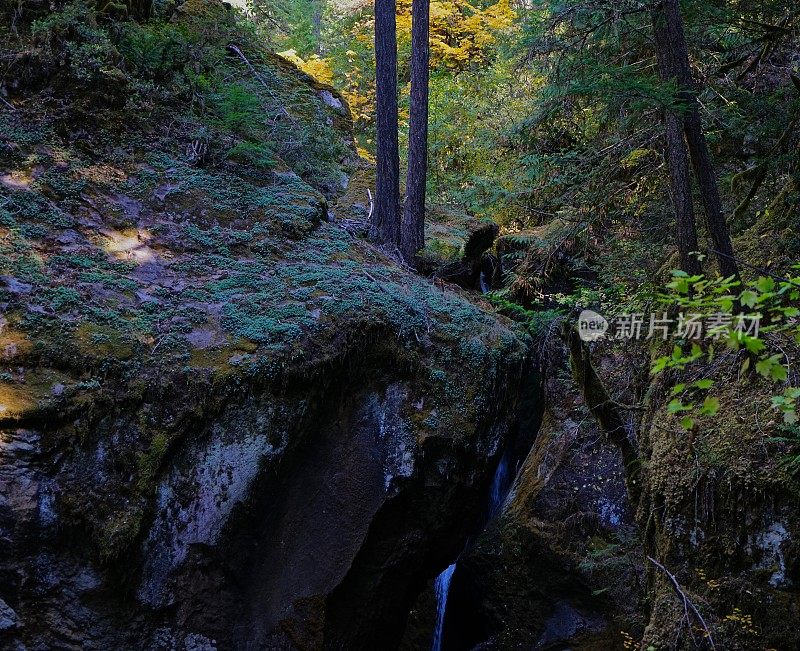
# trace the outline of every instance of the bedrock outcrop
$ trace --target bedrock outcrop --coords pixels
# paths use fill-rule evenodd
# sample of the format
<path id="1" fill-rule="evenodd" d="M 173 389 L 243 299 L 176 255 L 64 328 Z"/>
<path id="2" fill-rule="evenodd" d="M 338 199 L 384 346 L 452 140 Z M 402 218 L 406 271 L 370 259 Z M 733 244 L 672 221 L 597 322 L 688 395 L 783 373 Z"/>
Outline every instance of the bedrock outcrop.
<path id="1" fill-rule="evenodd" d="M 7 76 L 26 79 L 33 59 L 59 54 L 52 48 L 90 45 L 107 67 L 80 70 L 81 61 L 65 56 L 40 65 L 37 84 L 7 84 L 14 110 L 0 111 L 0 646 L 4 648 L 185 649 L 391 648 L 398 643 L 411 602 L 424 585 L 457 552 L 478 519 L 494 466 L 513 425 L 528 358 L 526 335 L 458 289 L 435 286 L 335 223 L 331 208 L 347 186 L 357 162 L 347 107 L 340 97 L 265 50 L 224 3 L 191 1 L 165 22 L 106 29 L 70 7 L 53 11 L 53 26 L 75 20 L 83 25 L 42 49 L 25 31 L 3 43 L 1 55 L 13 62 Z M 127 84 L 116 102 L 94 104 L 94 94 L 116 79 Z M 163 44 L 173 58 L 139 58 L 141 42 Z"/>

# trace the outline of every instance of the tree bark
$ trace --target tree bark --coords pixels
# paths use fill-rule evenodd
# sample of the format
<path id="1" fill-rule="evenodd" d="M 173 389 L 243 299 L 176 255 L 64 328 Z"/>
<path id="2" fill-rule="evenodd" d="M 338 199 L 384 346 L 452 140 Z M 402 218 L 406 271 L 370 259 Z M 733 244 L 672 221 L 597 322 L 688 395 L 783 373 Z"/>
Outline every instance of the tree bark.
<path id="1" fill-rule="evenodd" d="M 642 484 L 640 477 L 641 461 L 637 447 L 628 435 L 625 418 L 617 403 L 613 401 L 592 363 L 589 349 L 580 338 L 577 328 L 573 325 L 565 325 L 565 337 L 569 351 L 569 357 L 573 378 L 581 390 L 586 405 L 612 444 L 618 448 L 621 454 L 627 492 L 635 512 L 641 498 Z"/>
<path id="2" fill-rule="evenodd" d="M 408 167 L 406 183 L 406 195 L 401 230 L 401 253 L 409 261 L 424 245 L 424 231 L 427 164 L 428 109 L 429 97 L 429 0 L 412 0 L 411 86 L 408 155 Z"/>
<path id="3" fill-rule="evenodd" d="M 702 274 L 701 262 L 693 252 L 698 252 L 698 242 L 696 228 L 696 220 L 692 200 L 691 180 L 688 157 L 682 131 L 682 124 L 680 119 L 672 110 L 665 113 L 666 158 L 670 177 L 670 193 L 676 216 L 676 236 L 680 259 L 681 269 L 692 275 Z"/>
<path id="4" fill-rule="evenodd" d="M 683 130 L 700 192 L 706 217 L 706 223 L 722 276 L 740 277 L 735 259 L 727 221 L 722 211 L 722 205 L 700 117 L 696 86 L 691 74 L 687 44 L 678 0 L 662 0 L 653 13 L 653 24 L 657 55 L 661 77 L 666 81 L 675 81 L 679 87 L 674 115 L 681 114 Z"/>
<path id="5" fill-rule="evenodd" d="M 684 139 L 682 118 L 678 110 L 671 108 L 665 111 L 664 119 L 665 127 L 665 156 L 669 172 L 670 186 L 670 194 L 675 213 L 676 223 L 676 237 L 680 260 L 681 269 L 693 276 L 702 273 L 700 260 L 691 253 L 698 250 L 698 244 L 695 213 L 693 208 L 690 169 L 686 146 Z M 677 81 L 675 54 L 669 44 L 670 36 L 666 28 L 663 12 L 657 9 L 653 12 L 653 26 L 658 66 L 661 79 L 666 82 Z"/>
<path id="6" fill-rule="evenodd" d="M 396 0 L 375 0 L 375 45 L 376 67 L 376 192 L 373 224 L 376 238 L 382 243 L 395 246 L 399 246 L 400 224 L 399 201 L 399 159 L 398 136 L 396 13 Z"/>
<path id="7" fill-rule="evenodd" d="M 727 220 L 722 211 L 721 201 L 705 137 L 702 128 L 698 109 L 695 102 L 695 107 L 686 114 L 684 121 L 684 128 L 694 171 L 697 179 L 706 216 L 709 233 L 713 243 L 720 270 L 723 276 L 739 278 L 739 270 L 735 258 Z"/>

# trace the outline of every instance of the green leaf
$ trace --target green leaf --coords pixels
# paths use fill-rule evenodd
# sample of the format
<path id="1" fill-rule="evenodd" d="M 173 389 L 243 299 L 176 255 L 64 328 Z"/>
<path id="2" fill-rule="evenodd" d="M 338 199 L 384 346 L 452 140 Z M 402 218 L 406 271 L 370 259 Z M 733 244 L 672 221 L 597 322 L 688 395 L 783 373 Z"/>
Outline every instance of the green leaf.
<path id="1" fill-rule="evenodd" d="M 709 389 L 714 385 L 714 381 L 710 379 L 702 379 L 695 382 L 693 386 L 699 389 L 705 390 Z"/>
<path id="2" fill-rule="evenodd" d="M 765 346 L 764 342 L 760 339 L 749 335 L 743 334 L 741 339 L 744 343 L 747 350 L 753 353 L 758 353 L 762 351 Z"/>
<path id="3" fill-rule="evenodd" d="M 773 356 L 759 360 L 756 365 L 756 371 L 764 377 L 778 381 L 783 381 L 787 379 L 788 375 L 788 371 L 784 365 L 780 362 L 781 354 L 775 354 Z"/>
<path id="4" fill-rule="evenodd" d="M 756 371 L 761 375 L 765 377 L 769 377 L 770 373 L 770 369 L 774 362 L 772 358 L 764 358 L 766 359 L 759 360 L 756 364 Z"/>
<path id="5" fill-rule="evenodd" d="M 720 407 L 720 402 L 718 398 L 712 397 L 707 397 L 704 402 L 700 410 L 700 414 L 708 416 L 714 416 L 718 411 Z"/>
<path id="6" fill-rule="evenodd" d="M 788 377 L 788 371 L 786 367 L 782 364 L 776 364 L 771 367 L 770 374 L 773 380 L 778 381 L 785 381 Z"/>
<path id="7" fill-rule="evenodd" d="M 661 357 L 656 359 L 652 367 L 650 372 L 654 375 L 660 373 L 665 369 L 669 359 L 668 357 Z"/>
<path id="8" fill-rule="evenodd" d="M 750 290 L 746 290 L 741 293 L 740 298 L 741 303 L 749 307 L 755 307 L 756 303 L 758 299 L 758 295 L 754 292 Z"/>
<path id="9" fill-rule="evenodd" d="M 677 278 L 677 279 L 667 284 L 667 288 L 674 290 L 677 294 L 688 294 L 689 290 L 689 284 L 687 278 Z"/>
<path id="10" fill-rule="evenodd" d="M 764 293 L 772 292 L 775 287 L 775 282 L 772 278 L 761 276 L 755 284 L 756 288 L 761 292 Z"/>
<path id="11" fill-rule="evenodd" d="M 672 388 L 671 395 L 675 396 L 676 395 L 680 393 L 685 389 L 686 385 L 685 383 L 681 383 L 676 385 Z"/>
<path id="12" fill-rule="evenodd" d="M 686 416 L 680 420 L 681 427 L 685 430 L 691 430 L 694 425 L 695 421 L 692 417 Z"/>
<path id="13" fill-rule="evenodd" d="M 690 411 L 693 405 L 691 403 L 688 405 L 684 405 L 681 400 L 676 398 L 671 401 L 667 406 L 667 410 L 669 414 L 676 414 L 685 411 Z"/>

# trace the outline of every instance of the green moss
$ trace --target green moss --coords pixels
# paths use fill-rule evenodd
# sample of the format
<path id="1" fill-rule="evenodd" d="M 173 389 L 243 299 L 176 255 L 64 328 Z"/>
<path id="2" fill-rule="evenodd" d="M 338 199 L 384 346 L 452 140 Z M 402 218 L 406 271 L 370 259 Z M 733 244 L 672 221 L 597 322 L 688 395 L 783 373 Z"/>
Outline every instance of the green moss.
<path id="1" fill-rule="evenodd" d="M 156 432 L 151 441 L 150 446 L 146 452 L 140 454 L 138 458 L 137 464 L 138 486 L 141 492 L 145 494 L 153 489 L 156 475 L 167 452 L 171 438 L 165 432 Z"/>
<path id="2" fill-rule="evenodd" d="M 78 350 L 87 357 L 94 358 L 107 358 L 123 360 L 133 357 L 136 351 L 135 342 L 131 337 L 116 329 L 107 325 L 94 324 L 86 321 L 77 327 L 75 333 L 75 339 Z M 113 318 L 112 323 L 117 320 Z"/>
<path id="3" fill-rule="evenodd" d="M 79 305 L 81 301 L 81 294 L 73 288 L 63 286 L 45 290 L 44 296 L 48 304 L 53 307 L 56 311 L 73 308 Z"/>
<path id="4" fill-rule="evenodd" d="M 18 291 L 0 290 L 20 353 L 18 362 L 28 371 L 45 359 L 66 369 L 63 413 L 76 414 L 75 423 L 57 430 L 73 445 L 88 445 L 93 436 L 108 437 L 112 411 L 127 423 L 114 433 L 114 466 L 101 495 L 89 502 L 81 488 L 97 478 L 74 477 L 72 516 L 91 530 L 103 559 L 117 558 L 138 536 L 159 471 L 177 428 L 208 418 L 237 390 L 259 390 L 283 377 L 312 378 L 347 358 L 358 364 L 367 353 L 403 372 L 418 372 L 421 386 L 442 392 L 441 404 L 431 404 L 415 423 L 427 432 L 450 437 L 453 422 L 462 434 L 475 426 L 477 406 L 486 401 L 475 380 L 488 364 L 516 365 L 523 346 L 494 319 L 466 300 L 413 275 L 335 225 L 321 222 L 350 170 L 352 136 L 343 117 L 323 102 L 316 87 L 289 65 L 274 58 L 220 3 L 208 3 L 213 20 L 197 18 L 203 0 L 188 0 L 197 8 L 176 13 L 173 21 L 88 27 L 103 31 L 125 59 L 126 108 L 96 101 L 83 83 L 50 92 L 70 94 L 50 122 L 40 110 L 0 116 L 0 130 L 14 139 L 14 150 L 0 146 L 2 165 L 32 180 L 27 190 L 0 189 L 0 272 L 30 286 Z M 91 106 L 93 130 L 83 139 L 64 141 L 63 125 L 86 119 L 85 106 Z M 196 137 L 209 145 L 207 160 L 195 165 L 185 153 Z M 231 41 L 239 44 L 269 88 L 225 48 Z M 21 388 L 14 367 L 11 386 L 16 397 Z M 442 371 L 428 385 L 427 366 Z M 457 418 L 451 413 L 466 400 L 471 404 Z M 41 383 L 42 395 L 51 397 L 52 384 Z M 43 30 L 56 34 L 56 20 Z M 28 174 L 39 164 L 46 173 Z M 363 168 L 364 184 L 373 171 Z"/>
<path id="5" fill-rule="evenodd" d="M 97 543 L 100 559 L 106 563 L 110 563 L 118 559 L 123 552 L 128 548 L 138 535 L 142 525 L 143 515 L 142 509 L 137 507 L 132 509 L 115 513 L 104 523 L 97 539 Z"/>
<path id="6" fill-rule="evenodd" d="M 267 311 L 259 304 L 257 296 L 251 296 L 245 301 L 227 304 L 224 308 L 222 323 L 226 330 L 234 336 L 248 339 L 255 342 L 286 346 L 291 344 L 303 334 L 303 326 L 309 326 L 314 322 L 308 315 L 306 308 L 300 304 L 289 304 L 273 307 Z"/>
<path id="7" fill-rule="evenodd" d="M 244 141 L 238 143 L 228 151 L 227 156 L 230 159 L 242 162 L 251 165 L 256 169 L 270 169 L 276 166 L 275 155 L 268 146 L 262 143 Z"/>
<path id="8" fill-rule="evenodd" d="M 79 274 L 78 278 L 81 282 L 90 283 L 98 283 L 113 289 L 119 289 L 125 291 L 131 291 L 137 289 L 137 284 L 135 281 L 106 272 L 100 271 L 92 271 Z"/>

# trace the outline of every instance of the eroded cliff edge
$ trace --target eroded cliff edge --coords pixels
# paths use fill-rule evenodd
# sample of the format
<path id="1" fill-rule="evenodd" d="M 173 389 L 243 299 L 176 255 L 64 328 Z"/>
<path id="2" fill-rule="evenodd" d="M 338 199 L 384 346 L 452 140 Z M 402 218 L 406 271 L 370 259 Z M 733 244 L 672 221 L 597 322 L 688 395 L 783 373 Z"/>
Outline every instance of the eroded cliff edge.
<path id="1" fill-rule="evenodd" d="M 398 642 L 411 601 L 429 578 L 454 556 L 480 515 L 491 473 L 514 422 L 520 385 L 528 365 L 525 336 L 458 293 L 432 285 L 327 220 L 357 164 L 344 101 L 266 51 L 221 2 L 179 6 L 167 24 L 99 26 L 76 4 L 48 16 L 41 30 L 3 40 L 3 58 L 10 63 L 4 82 L 14 110 L 0 110 L 1 437 L 0 450 L 0 590 L 3 645 L 12 648 L 385 648 Z"/>

